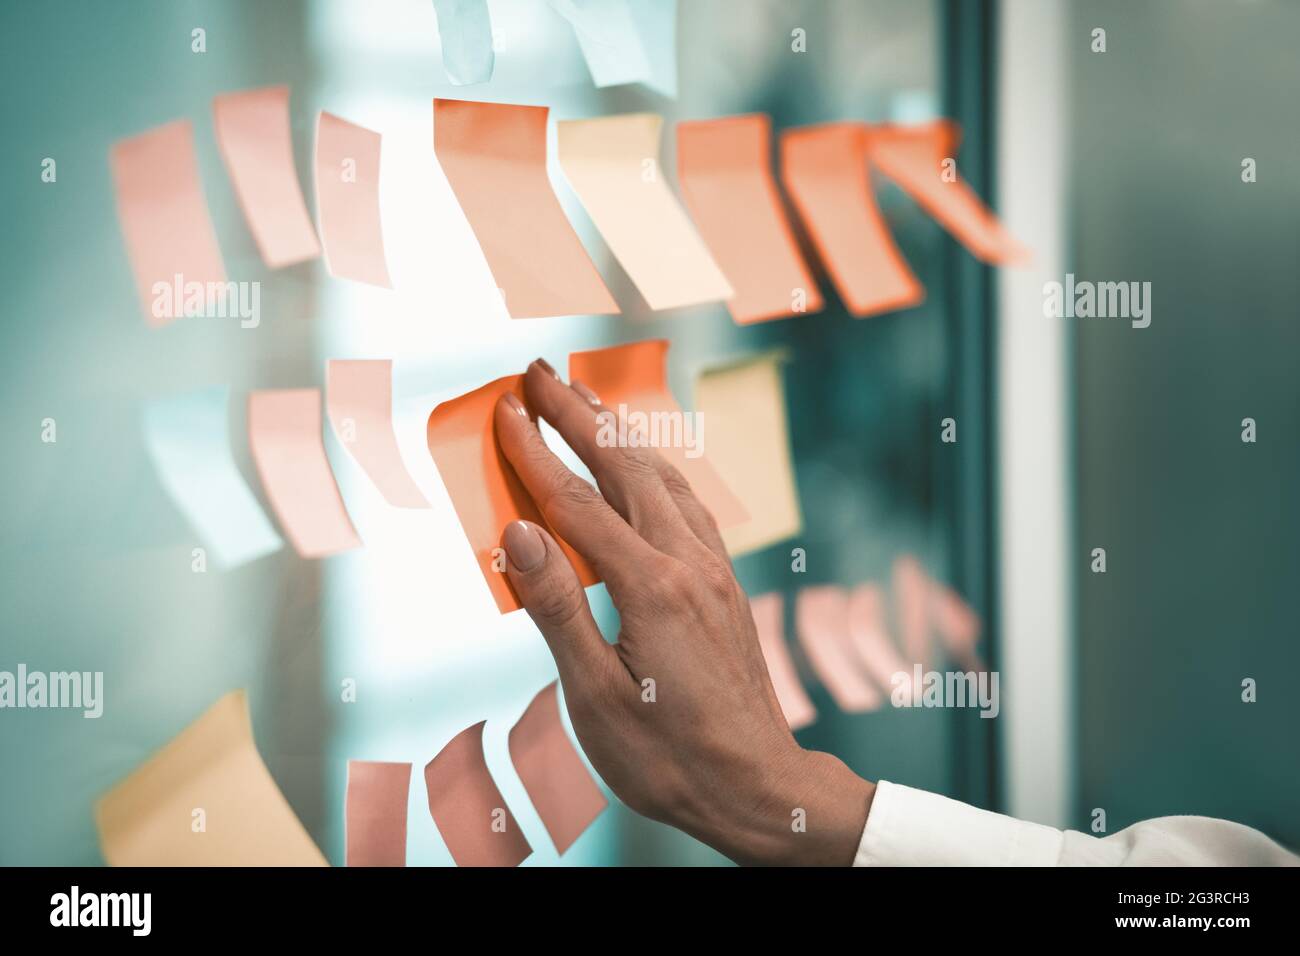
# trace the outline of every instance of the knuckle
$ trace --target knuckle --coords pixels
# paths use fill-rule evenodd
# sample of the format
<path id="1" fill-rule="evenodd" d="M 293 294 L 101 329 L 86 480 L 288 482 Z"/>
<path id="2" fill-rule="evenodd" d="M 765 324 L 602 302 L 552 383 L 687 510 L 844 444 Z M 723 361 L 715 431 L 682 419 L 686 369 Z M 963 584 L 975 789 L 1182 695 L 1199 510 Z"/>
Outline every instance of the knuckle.
<path id="1" fill-rule="evenodd" d="M 542 587 L 535 599 L 528 606 L 531 613 L 540 621 L 551 627 L 561 628 L 573 622 L 582 610 L 582 599 L 574 580 Z"/>
<path id="2" fill-rule="evenodd" d="M 558 516 L 582 512 L 590 508 L 599 497 L 598 493 L 588 484 L 570 471 L 557 485 L 541 504 L 541 510 L 549 521 Z"/>

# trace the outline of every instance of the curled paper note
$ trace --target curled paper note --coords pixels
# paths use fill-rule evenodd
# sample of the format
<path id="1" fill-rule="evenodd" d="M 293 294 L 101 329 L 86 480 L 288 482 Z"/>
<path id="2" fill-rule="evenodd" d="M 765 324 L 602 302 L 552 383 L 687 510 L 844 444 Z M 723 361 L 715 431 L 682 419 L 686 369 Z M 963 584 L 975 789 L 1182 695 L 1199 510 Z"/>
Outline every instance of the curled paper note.
<path id="1" fill-rule="evenodd" d="M 615 313 L 619 309 L 568 221 L 552 189 L 547 172 L 547 108 L 441 99 L 433 100 L 435 155 L 480 245 L 491 272 L 502 293 L 508 313 L 514 318 Z"/>
<path id="2" fill-rule="evenodd" d="M 570 381 L 580 381 L 595 392 L 607 412 L 617 419 L 619 435 L 611 435 L 609 441 L 643 442 L 648 427 L 650 444 L 687 479 L 698 499 L 711 512 L 721 528 L 726 529 L 747 522 L 751 516 L 705 455 L 707 419 L 685 414 L 668 389 L 666 361 L 668 341 L 657 339 L 570 354 L 569 361 Z M 634 438 L 633 432 L 640 432 L 642 437 Z"/>
<path id="3" fill-rule="evenodd" d="M 237 467 L 230 446 L 228 414 L 230 389 L 223 385 L 150 401 L 143 412 L 145 444 L 168 494 L 187 519 L 218 567 L 229 569 L 279 550 L 283 544 Z"/>
<path id="4" fill-rule="evenodd" d="M 443 67 L 453 85 L 469 85 L 488 82 L 492 76 L 495 58 L 491 22 L 486 0 L 433 0 L 441 46 Z"/>
<path id="5" fill-rule="evenodd" d="M 428 420 L 427 439 L 429 450 L 482 572 L 500 612 L 504 614 L 522 607 L 509 582 L 500 540 L 508 523 L 526 519 L 550 530 L 537 507 L 506 460 L 495 438 L 494 408 L 499 397 L 509 390 L 526 404 L 521 375 L 504 377 L 435 407 Z M 584 588 L 599 580 L 589 565 L 551 531 L 574 567 Z"/>
<path id="6" fill-rule="evenodd" d="M 220 698 L 205 713 L 95 803 L 94 816 L 105 860 L 112 866 L 321 866 L 328 864 L 274 782 L 255 746 L 246 694 L 236 690 Z"/>
<path id="7" fill-rule="evenodd" d="M 676 97 L 676 0 L 551 0 L 551 6 L 570 22 L 596 87 L 603 87 L 634 83 L 642 83 L 669 97 Z"/>
<path id="8" fill-rule="evenodd" d="M 857 123 L 840 123 L 786 130 L 780 137 L 782 182 L 812 242 L 850 313 L 860 317 L 912 307 L 924 300 L 924 290 L 897 248 L 872 191 L 866 155 L 866 127 Z"/>
<path id="9" fill-rule="evenodd" d="M 783 597 L 778 593 L 770 593 L 750 598 L 750 606 L 760 646 L 779 705 L 792 731 L 808 726 L 816 720 L 817 714 L 800 681 L 785 641 L 783 620 L 784 608 Z"/>
<path id="10" fill-rule="evenodd" d="M 711 120 L 682 122 L 677 125 L 678 176 L 683 198 L 698 229 L 736 294 L 726 303 L 735 322 L 743 324 L 820 310 L 825 303 L 801 256 L 782 205 L 771 170 L 771 123 L 766 115 L 754 114 Z"/>
<path id="11" fill-rule="evenodd" d="M 346 865 L 350 867 L 404 867 L 406 863 L 407 821 L 409 785 L 412 764 L 403 762 L 381 762 L 349 760 L 345 807 Z"/>
<path id="12" fill-rule="evenodd" d="M 886 623 L 886 609 L 881 589 L 873 583 L 864 583 L 852 589 L 848 598 L 848 631 L 851 643 L 863 668 L 881 690 L 888 694 L 901 683 L 912 684 L 912 667 L 902 656 L 889 634 Z"/>
<path id="13" fill-rule="evenodd" d="M 392 416 L 392 360 L 328 360 L 327 365 L 327 410 L 335 435 L 375 484 L 390 505 L 403 508 L 421 508 L 429 506 L 403 463 L 394 432 Z"/>
<path id="14" fill-rule="evenodd" d="M 426 766 L 424 771 L 430 812 L 435 824 L 457 866 L 517 866 L 532 853 L 531 848 L 506 804 L 487 767 L 483 747 L 484 722 L 479 722 L 456 735 Z"/>
<path id="15" fill-rule="evenodd" d="M 248 426 L 251 453 L 265 491 L 280 524 L 300 556 L 307 558 L 323 557 L 356 547 L 361 543 L 345 509 L 323 448 L 319 389 L 286 389 L 251 392 L 249 397 Z"/>
<path id="16" fill-rule="evenodd" d="M 294 163 L 287 86 L 275 86 L 218 96 L 212 102 L 216 140 L 242 209 L 265 265 L 272 269 L 318 257 L 321 250 L 303 198 Z"/>
<path id="17" fill-rule="evenodd" d="M 659 163 L 662 116 L 643 112 L 557 123 L 557 149 L 560 166 L 606 243 L 653 311 L 729 299 L 734 291 L 663 178 Z"/>
<path id="18" fill-rule="evenodd" d="M 563 727 L 560 716 L 556 682 L 551 682 L 537 694 L 509 733 L 508 746 L 512 762 L 536 810 L 559 853 L 563 854 L 607 806 L 607 800 L 590 774 Z"/>
<path id="19" fill-rule="evenodd" d="M 803 526 L 790 451 L 789 433 L 780 366 L 782 355 L 771 353 L 702 372 L 696 384 L 696 408 L 707 425 L 709 460 L 750 517 L 745 521 L 722 530 L 722 537 L 729 553 L 736 556 L 755 551 L 798 534 Z"/>
<path id="20" fill-rule="evenodd" d="M 946 119 L 917 126 L 871 126 L 866 136 L 868 154 L 872 163 L 906 192 L 974 255 L 983 261 L 994 264 L 1027 265 L 1031 257 L 1030 251 L 1015 239 L 957 173 L 956 155 L 961 136 L 959 127 Z"/>
<path id="21" fill-rule="evenodd" d="M 386 262 L 380 213 L 379 191 L 381 135 L 326 112 L 320 112 L 317 123 L 315 158 L 316 203 L 327 266 L 331 275 L 387 288 L 392 287 Z"/>
<path id="22" fill-rule="evenodd" d="M 950 588 L 931 580 L 929 588 L 929 608 L 935 629 L 946 650 L 965 668 L 980 671 L 987 669 L 976 651 L 982 627 L 979 615 Z"/>
<path id="23" fill-rule="evenodd" d="M 798 637 L 812 667 L 839 707 L 846 712 L 860 712 L 878 709 L 883 701 L 880 691 L 866 677 L 859 665 L 850 643 L 849 631 L 848 596 L 843 589 L 833 586 L 813 586 L 800 590 L 796 602 L 796 629 Z"/>
<path id="24" fill-rule="evenodd" d="M 118 214 L 139 295 L 149 324 L 156 327 L 194 311 L 201 311 L 214 292 L 214 285 L 226 283 L 226 272 L 201 185 L 190 121 L 177 120 L 113 145 L 110 157 Z"/>
<path id="25" fill-rule="evenodd" d="M 903 555 L 895 560 L 892 572 L 894 611 L 901 638 L 903 651 L 909 662 L 927 665 L 931 659 L 929 606 L 930 598 L 930 581 L 919 561 L 912 555 Z"/>

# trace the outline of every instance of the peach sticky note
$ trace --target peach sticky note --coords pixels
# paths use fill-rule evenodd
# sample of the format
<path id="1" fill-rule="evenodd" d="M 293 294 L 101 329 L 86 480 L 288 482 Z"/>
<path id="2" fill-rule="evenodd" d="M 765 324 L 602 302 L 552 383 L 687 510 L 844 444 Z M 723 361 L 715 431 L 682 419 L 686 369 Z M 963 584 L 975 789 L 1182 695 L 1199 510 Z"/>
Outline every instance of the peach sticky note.
<path id="1" fill-rule="evenodd" d="M 778 701 L 791 730 L 797 730 L 813 723 L 817 716 L 815 708 L 802 686 L 785 640 L 783 623 L 784 603 L 780 593 L 769 593 L 750 598 L 750 606 L 759 642 Z"/>
<path id="2" fill-rule="evenodd" d="M 859 123 L 838 123 L 786 130 L 781 136 L 781 178 L 808 234 L 850 313 L 860 317 L 912 307 L 924 300 L 924 291 L 897 247 L 875 199 L 870 182 L 865 144 L 866 128 Z"/>
<path id="3" fill-rule="evenodd" d="M 901 637 L 903 651 L 909 662 L 927 664 L 930 658 L 929 579 L 918 560 L 912 555 L 903 555 L 895 560 L 892 571 L 893 598 L 895 617 Z"/>
<path id="4" fill-rule="evenodd" d="M 349 760 L 345 808 L 346 865 L 352 867 L 402 867 L 406 865 L 407 819 L 411 763 Z"/>
<path id="5" fill-rule="evenodd" d="M 405 508 L 424 508 L 427 504 L 403 463 L 394 432 L 392 416 L 392 360 L 328 360 L 327 365 L 327 411 L 335 435 L 375 484 L 391 506 Z"/>
<path id="6" fill-rule="evenodd" d="M 966 668 L 974 670 L 984 670 L 985 666 L 978 656 L 977 647 L 982 628 L 980 616 L 952 590 L 932 579 L 929 583 L 929 603 L 931 619 L 942 644 L 953 657 Z"/>
<path id="7" fill-rule="evenodd" d="M 150 326 L 160 326 L 185 314 L 184 298 L 170 292 L 197 282 L 209 290 L 209 283 L 225 283 L 226 272 L 201 185 L 190 121 L 177 120 L 113 145 L 110 156 L 118 214 L 139 295 Z"/>
<path id="8" fill-rule="evenodd" d="M 434 146 L 437 158 L 478 241 L 510 315 L 515 318 L 586 314 L 612 314 L 619 310 L 559 204 L 547 175 L 547 108 L 443 99 L 433 100 Z"/>
<path id="9" fill-rule="evenodd" d="M 820 310 L 825 303 L 801 255 L 781 203 L 771 169 L 771 122 L 766 115 L 754 114 L 711 120 L 682 122 L 677 125 L 678 178 L 684 201 L 698 229 L 736 293 L 727 304 L 735 322 L 743 324 Z"/>
<path id="10" fill-rule="evenodd" d="M 504 377 L 433 408 L 427 423 L 427 445 L 485 579 L 501 613 L 511 612 L 521 606 L 509 583 L 500 549 L 501 535 L 509 522 L 524 519 L 548 527 L 537 507 L 503 455 L 495 436 L 494 409 L 498 398 L 508 390 L 525 402 L 521 375 Z M 599 580 L 589 565 L 556 536 L 585 587 Z"/>
<path id="11" fill-rule="evenodd" d="M 702 430 L 697 417 L 693 436 L 688 433 L 682 410 L 668 389 L 666 364 L 667 340 L 655 339 L 601 349 L 572 353 L 569 358 L 569 379 L 580 381 L 596 392 L 605 407 L 630 429 L 660 416 L 662 422 L 682 422 L 682 428 L 666 430 L 680 433 L 682 441 L 675 443 L 662 441 L 663 436 L 650 435 L 652 440 L 658 440 L 657 451 L 686 478 L 698 498 L 711 512 L 721 528 L 733 527 L 749 520 L 750 515 L 710 462 L 704 450 L 708 448 L 707 419 Z M 694 448 L 686 448 L 688 434 L 693 440 Z"/>
<path id="12" fill-rule="evenodd" d="M 358 546 L 360 541 L 345 509 L 323 448 L 319 389 L 286 389 L 251 392 L 249 397 L 248 424 L 250 446 L 256 469 L 280 525 L 300 556 L 308 558 L 323 557 Z"/>
<path id="13" fill-rule="evenodd" d="M 272 269 L 315 258 L 321 253 L 296 174 L 291 137 L 288 86 L 274 86 L 249 91 L 218 95 L 212 105 L 217 142 L 241 207 L 265 264 Z"/>
<path id="14" fill-rule="evenodd" d="M 94 816 L 105 860 L 113 866 L 326 866 L 327 862 L 276 785 L 255 747 L 247 699 L 243 691 L 233 691 L 220 698 L 200 717 L 95 803 Z"/>
<path id="15" fill-rule="evenodd" d="M 802 521 L 789 446 L 789 435 L 779 353 L 770 353 L 703 372 L 696 383 L 695 405 L 706 426 L 708 458 L 729 490 L 738 498 L 750 518 L 722 531 L 723 542 L 733 557 L 755 551 L 800 533 Z"/>
<path id="16" fill-rule="evenodd" d="M 557 148 L 560 165 L 601 235 L 653 311 L 731 298 L 734 291 L 667 184 L 659 167 L 661 116 L 642 112 L 557 123 Z"/>
<path id="17" fill-rule="evenodd" d="M 852 589 L 848 598 L 848 631 L 851 643 L 862 666 L 879 688 L 890 694 L 897 685 L 896 680 L 911 683 L 912 671 L 910 664 L 905 661 L 889 634 L 886 622 L 886 606 L 880 587 L 872 583 L 864 583 Z"/>
<path id="18" fill-rule="evenodd" d="M 606 807 L 607 800 L 590 774 L 563 727 L 560 716 L 557 690 L 558 682 L 551 682 L 537 694 L 509 733 L 508 746 L 512 762 L 536 810 L 559 853 L 563 854 Z"/>
<path id="19" fill-rule="evenodd" d="M 796 629 L 799 640 L 814 670 L 839 707 L 846 712 L 858 712 L 878 709 L 882 703 L 881 693 L 866 677 L 860 667 L 850 642 L 848 622 L 848 595 L 843 589 L 833 586 L 811 586 L 799 591 L 796 603 Z"/>
<path id="20" fill-rule="evenodd" d="M 456 735 L 426 766 L 424 771 L 430 812 L 435 824 L 457 866 L 517 866 L 531 854 L 531 848 L 506 804 L 487 767 L 482 741 L 484 722 L 479 722 Z"/>
<path id="21" fill-rule="evenodd" d="M 900 187 L 979 259 L 992 264 L 1026 265 L 1031 257 L 1030 251 L 1016 240 L 957 173 L 956 156 L 961 137 L 960 128 L 949 120 L 940 120 L 917 126 L 879 126 L 869 128 L 866 140 L 870 162 Z"/>
<path id="22" fill-rule="evenodd" d="M 317 123 L 315 157 L 316 202 L 327 266 L 331 275 L 387 288 L 392 287 L 385 258 L 379 200 L 381 135 L 326 112 L 320 112 Z"/>

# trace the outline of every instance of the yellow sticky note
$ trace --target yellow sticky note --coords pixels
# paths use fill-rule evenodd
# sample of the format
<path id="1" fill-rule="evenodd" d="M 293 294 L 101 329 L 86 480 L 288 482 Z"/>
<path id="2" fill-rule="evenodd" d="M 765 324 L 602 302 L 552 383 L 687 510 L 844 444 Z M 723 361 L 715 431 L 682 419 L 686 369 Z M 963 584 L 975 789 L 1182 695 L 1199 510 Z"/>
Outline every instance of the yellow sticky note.
<path id="1" fill-rule="evenodd" d="M 246 694 L 241 690 L 225 694 L 202 715 L 96 803 L 94 814 L 105 859 L 112 866 L 326 866 L 327 862 L 276 785 L 255 746 Z"/>
<path id="2" fill-rule="evenodd" d="M 798 534 L 803 527 L 790 452 L 789 435 L 780 365 L 784 355 L 774 352 L 703 372 L 696 382 L 695 403 L 704 423 L 704 445 L 707 455 L 725 483 L 741 501 L 750 519 L 722 530 L 723 541 L 733 557 L 757 550 Z"/>

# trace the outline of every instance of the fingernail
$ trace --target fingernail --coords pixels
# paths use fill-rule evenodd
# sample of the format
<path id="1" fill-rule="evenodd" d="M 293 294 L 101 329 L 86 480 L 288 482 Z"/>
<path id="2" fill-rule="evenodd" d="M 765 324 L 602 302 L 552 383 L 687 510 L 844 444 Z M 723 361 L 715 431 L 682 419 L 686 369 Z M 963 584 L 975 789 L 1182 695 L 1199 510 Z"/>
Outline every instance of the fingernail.
<path id="1" fill-rule="evenodd" d="M 535 529 L 524 521 L 514 521 L 507 526 L 503 538 L 504 544 L 510 563 L 519 571 L 528 572 L 541 565 L 546 556 L 546 545 Z"/>
<path id="2" fill-rule="evenodd" d="M 600 398 L 589 388 L 581 382 L 576 380 L 571 383 L 571 387 L 590 404 L 594 406 L 599 406 L 601 402 Z"/>
<path id="3" fill-rule="evenodd" d="M 528 418 L 528 414 L 527 410 L 519 398 L 512 392 L 505 392 L 504 397 L 505 401 L 510 407 L 524 418 Z"/>
<path id="4" fill-rule="evenodd" d="M 539 357 L 533 362 L 552 377 L 558 381 L 561 379 L 558 374 L 554 369 L 544 358 Z"/>

